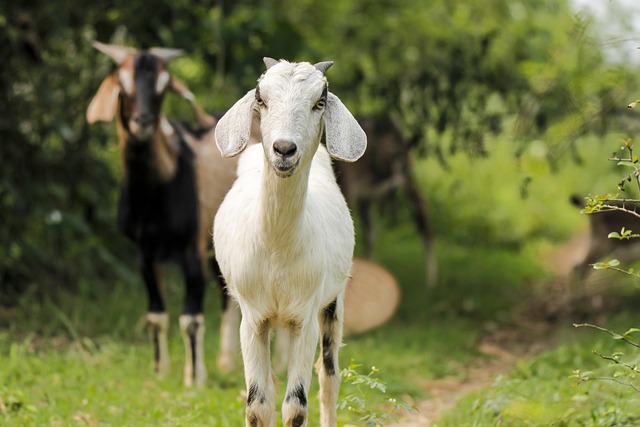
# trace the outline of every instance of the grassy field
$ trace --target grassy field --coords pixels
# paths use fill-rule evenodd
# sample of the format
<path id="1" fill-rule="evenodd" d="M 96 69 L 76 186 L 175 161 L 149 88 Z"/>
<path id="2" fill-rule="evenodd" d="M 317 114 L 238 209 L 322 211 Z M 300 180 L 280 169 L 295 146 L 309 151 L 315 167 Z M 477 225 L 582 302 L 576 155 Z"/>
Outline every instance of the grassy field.
<path id="1" fill-rule="evenodd" d="M 386 217 L 379 222 L 388 230 L 380 235 L 376 260 L 391 270 L 402 284 L 403 298 L 396 318 L 378 330 L 359 336 L 347 337 L 341 352 L 341 368 L 355 366 L 360 379 L 371 374 L 386 384 L 386 393 L 347 381 L 341 388 L 340 425 L 367 425 L 364 416 L 373 421 L 394 410 L 388 399 L 415 407 L 432 397 L 431 383 L 444 378 L 470 379 L 470 371 L 496 359 L 480 347 L 484 338 L 511 326 L 515 315 L 543 296 L 554 278 L 546 268 L 542 249 L 555 244 L 584 229 L 586 222 L 567 201 L 571 192 L 588 193 L 595 180 L 573 166 L 561 167 L 556 175 L 548 175 L 537 152 L 526 153 L 515 163 L 507 144 L 496 144 L 492 161 L 453 157 L 447 171 L 439 170 L 431 159 L 419 164 L 419 177 L 432 205 L 433 218 L 442 237 L 437 244 L 441 275 L 438 287 L 426 289 L 422 261 L 422 250 L 406 212 L 399 210 L 396 223 Z M 208 382 L 204 388 L 192 391 L 181 386 L 181 369 L 184 355 L 177 325 L 182 288 L 176 276 L 167 287 L 173 319 L 170 332 L 171 373 L 164 380 L 153 377 L 151 366 L 152 356 L 146 333 L 139 325 L 146 305 L 144 292 L 135 273 L 123 271 L 121 280 L 111 284 L 78 283 L 75 291 L 34 286 L 13 307 L 0 308 L 0 426 L 242 426 L 245 396 L 241 368 L 225 376 L 215 371 L 219 303 L 212 288 L 206 302 Z M 437 426 L 640 426 L 640 393 L 607 380 L 579 384 L 571 377 L 573 370 L 593 371 L 595 376 L 615 376 L 608 362 L 592 354 L 592 348 L 604 353 L 622 351 L 636 364 L 639 355 L 597 331 L 572 328 L 573 321 L 590 321 L 622 332 L 637 324 L 638 286 L 627 280 L 623 286 L 604 288 L 606 299 L 617 303 L 591 313 L 585 309 L 579 318 L 556 318 L 546 336 L 517 338 L 543 341 L 546 352 L 525 355 L 504 367 L 490 386 L 464 397 L 437 421 Z M 582 153 L 585 169 L 604 159 L 611 150 L 604 143 Z M 317 399 L 310 399 L 310 421 L 318 419 Z M 612 178 L 602 175 L 600 180 L 615 185 L 615 174 L 605 167 Z M 534 178 L 522 194 L 527 175 Z M 403 412 L 400 417 L 415 417 Z"/>

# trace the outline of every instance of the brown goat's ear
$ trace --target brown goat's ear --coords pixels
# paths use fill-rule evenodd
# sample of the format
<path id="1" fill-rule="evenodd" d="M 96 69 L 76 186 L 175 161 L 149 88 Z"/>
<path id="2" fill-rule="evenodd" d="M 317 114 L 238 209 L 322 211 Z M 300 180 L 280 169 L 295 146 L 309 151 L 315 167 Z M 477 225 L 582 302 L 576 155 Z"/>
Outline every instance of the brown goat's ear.
<path id="1" fill-rule="evenodd" d="M 200 126 L 212 126 L 216 124 L 216 119 L 210 115 L 200 108 L 196 101 L 195 95 L 181 82 L 175 78 L 171 77 L 170 85 L 170 89 L 180 96 L 188 101 L 192 107 L 196 116 L 197 121 Z"/>
<path id="2" fill-rule="evenodd" d="M 170 85 L 170 89 L 183 98 L 191 102 L 195 102 L 195 95 L 188 89 L 186 85 L 175 78 L 171 76 Z"/>
<path id="3" fill-rule="evenodd" d="M 97 121 L 112 121 L 116 113 L 119 92 L 120 88 L 118 80 L 118 72 L 117 70 L 102 82 L 96 94 L 93 98 L 87 110 L 86 117 L 88 123 L 92 124 Z"/>

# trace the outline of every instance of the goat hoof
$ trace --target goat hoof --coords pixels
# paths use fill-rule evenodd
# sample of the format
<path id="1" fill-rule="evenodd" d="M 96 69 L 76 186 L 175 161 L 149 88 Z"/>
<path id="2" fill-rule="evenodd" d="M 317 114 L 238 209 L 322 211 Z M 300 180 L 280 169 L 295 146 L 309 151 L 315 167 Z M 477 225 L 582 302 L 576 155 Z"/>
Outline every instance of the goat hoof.
<path id="1" fill-rule="evenodd" d="M 302 427 L 306 426 L 306 418 L 305 414 L 298 414 L 291 418 L 292 419 L 286 421 L 285 423 L 285 427 Z"/>

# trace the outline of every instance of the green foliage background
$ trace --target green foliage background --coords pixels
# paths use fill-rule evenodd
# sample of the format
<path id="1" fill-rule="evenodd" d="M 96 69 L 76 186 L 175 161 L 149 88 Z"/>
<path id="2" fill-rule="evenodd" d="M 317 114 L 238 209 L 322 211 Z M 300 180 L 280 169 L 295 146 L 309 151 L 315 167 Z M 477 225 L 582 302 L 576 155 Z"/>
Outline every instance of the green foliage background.
<path id="1" fill-rule="evenodd" d="M 194 3 L 184 0 L 149 2 L 137 0 L 86 3 L 73 0 L 4 2 L 0 10 L 0 155 L 0 299 L 7 303 L 30 287 L 54 290 L 133 280 L 132 249 L 114 229 L 114 203 L 120 172 L 113 125 L 98 125 L 88 128 L 83 115 L 99 83 L 113 67 L 108 59 L 90 47 L 91 40 L 142 47 L 159 46 L 183 48 L 188 55 L 173 62 L 172 71 L 188 84 L 208 111 L 223 111 L 254 84 L 263 67 L 262 56 L 313 61 L 332 59 L 336 62 L 329 75 L 331 87 L 356 114 L 384 114 L 392 117 L 407 137 L 417 141 L 418 173 L 430 201 L 437 203 L 433 218 L 440 239 L 459 239 L 470 232 L 486 245 L 500 245 L 510 239 L 515 246 L 533 233 L 549 231 L 541 224 L 503 234 L 486 231 L 504 220 L 489 216 L 487 228 L 477 235 L 478 219 L 492 206 L 468 210 L 482 200 L 501 200 L 483 196 L 475 189 L 460 192 L 474 177 L 475 164 L 462 159 L 503 159 L 487 169 L 501 168 L 518 189 L 537 176 L 562 169 L 562 155 L 572 152 L 579 161 L 578 139 L 588 134 L 595 145 L 612 127 L 625 124 L 623 109 L 637 82 L 629 68 L 607 64 L 593 39 L 589 18 L 573 15 L 566 1 L 548 0 L 470 0 L 460 1 L 384 0 L 208 1 Z M 173 115 L 186 115 L 186 106 L 175 100 L 168 107 Z M 509 176 L 524 163 L 535 170 Z M 538 146 L 533 166 L 527 155 Z M 516 202 L 521 195 L 516 192 L 504 196 Z M 450 215 L 447 209 L 477 214 Z M 495 157 L 497 144 L 507 154 Z"/>
<path id="2" fill-rule="evenodd" d="M 164 46 L 185 49 L 186 55 L 171 62 L 171 71 L 191 88 L 207 111 L 222 112 L 254 85 L 263 68 L 262 56 L 310 61 L 335 60 L 328 74 L 332 89 L 356 115 L 389 115 L 416 147 L 412 157 L 422 194 L 429 203 L 441 272 L 439 286 L 425 290 L 421 246 L 404 204 L 378 213 L 379 239 L 374 259 L 391 269 L 403 287 L 402 305 L 395 319 L 377 331 L 349 339 L 341 354 L 343 367 L 351 360 L 381 367 L 392 394 L 417 401 L 428 397 L 427 379 L 467 375 L 466 369 L 483 356 L 478 349 L 480 338 L 510 316 L 514 307 L 531 299 L 531 288 L 548 279 L 540 254 L 554 242 L 566 239 L 587 223 L 568 202 L 569 194 L 608 193 L 619 179 L 615 165 L 605 162 L 623 138 L 637 134 L 637 112 L 625 109 L 629 101 L 638 98 L 638 80 L 633 67 L 606 62 L 589 16 L 573 14 L 566 0 L 297 0 L 145 1 L 0 1 L 0 345 L 4 369 L 0 369 L 0 404 L 5 421 L 24 425 L 57 424 L 79 420 L 137 425 L 230 424 L 241 422 L 243 402 L 241 373 L 225 376 L 214 372 L 205 392 L 185 392 L 179 382 L 182 344 L 174 324 L 171 344 L 175 373 L 164 383 L 149 380 L 151 351 L 142 332 L 132 330 L 146 298 L 135 269 L 135 251 L 115 229 L 115 199 L 121 172 L 113 124 L 86 125 L 84 113 L 100 82 L 114 67 L 108 58 L 91 48 L 92 40 L 138 47 Z M 498 378 L 493 388 L 469 396 L 439 422 L 443 425 L 520 425 L 524 420 L 537 425 L 629 425 L 637 400 L 603 388 L 577 390 L 565 381 L 573 368 L 590 367 L 590 345 L 570 341 L 535 361 L 519 364 L 512 375 Z M 209 331 L 217 331 L 219 306 L 209 297 L 206 310 Z M 189 118 L 190 109 L 179 99 L 169 99 L 169 114 Z M 179 280 L 169 280 L 167 291 L 179 301 L 183 290 Z M 218 340 L 207 339 L 207 352 L 212 366 Z M 637 307 L 635 300 L 624 295 L 629 307 Z M 170 304 L 174 319 L 180 304 Z"/>

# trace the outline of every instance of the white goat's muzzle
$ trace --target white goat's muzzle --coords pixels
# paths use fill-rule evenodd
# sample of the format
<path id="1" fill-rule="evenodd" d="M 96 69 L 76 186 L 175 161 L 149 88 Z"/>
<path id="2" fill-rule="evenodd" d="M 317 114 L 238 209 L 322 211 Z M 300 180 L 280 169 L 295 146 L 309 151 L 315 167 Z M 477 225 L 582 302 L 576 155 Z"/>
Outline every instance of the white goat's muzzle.
<path id="1" fill-rule="evenodd" d="M 272 144 L 268 154 L 269 160 L 279 177 L 289 177 L 293 175 L 299 164 L 300 156 L 297 144 L 288 139 L 278 139 Z"/>

